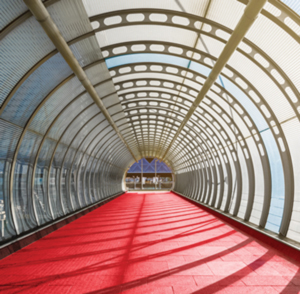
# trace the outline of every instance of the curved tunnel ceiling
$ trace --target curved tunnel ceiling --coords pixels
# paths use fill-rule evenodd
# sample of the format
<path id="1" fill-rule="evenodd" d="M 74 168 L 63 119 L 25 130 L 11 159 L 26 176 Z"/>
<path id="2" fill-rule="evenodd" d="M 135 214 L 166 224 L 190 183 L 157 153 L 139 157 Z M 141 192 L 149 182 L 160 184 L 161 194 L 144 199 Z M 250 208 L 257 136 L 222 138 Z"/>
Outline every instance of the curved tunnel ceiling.
<path id="1" fill-rule="evenodd" d="M 102 109 L 67 63 L 23 1 L 14 0 L 0 2 L 0 9 L 6 12 L 0 19 L 0 62 L 1 66 L 0 103 L 1 196 L 6 225 L 0 240 L 4 242 L 107 197 L 121 192 L 124 174 L 133 162 L 143 157 L 155 157 L 164 160 L 174 171 L 176 180 L 175 191 L 250 223 L 300 243 L 300 186 L 299 182 L 300 112 L 300 61 L 299 57 L 300 31 L 300 6 L 292 0 L 266 2 L 258 16 L 228 60 L 201 100 L 199 96 L 216 70 L 232 34 L 240 34 L 236 27 L 243 16 L 248 0 L 154 0 L 150 1 L 88 0 L 49 0 L 43 2 L 58 29 L 104 105 Z M 252 0 L 255 6 L 265 1 Z M 36 1 L 26 0 L 28 6 Z"/>

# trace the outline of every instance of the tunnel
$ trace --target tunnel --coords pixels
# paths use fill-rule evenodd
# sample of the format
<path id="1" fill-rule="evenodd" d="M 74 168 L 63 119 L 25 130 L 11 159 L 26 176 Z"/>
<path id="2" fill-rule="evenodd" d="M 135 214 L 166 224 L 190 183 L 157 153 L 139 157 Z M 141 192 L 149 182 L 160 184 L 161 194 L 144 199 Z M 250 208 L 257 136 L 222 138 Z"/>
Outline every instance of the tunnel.
<path id="1" fill-rule="evenodd" d="M 146 195 L 146 190 L 126 193 L 125 176 L 131 166 L 144 158 L 155 158 L 159 163 L 164 162 L 172 171 L 172 194 L 216 216 L 280 244 L 298 255 L 300 246 L 300 58 L 300 6 L 297 0 L 155 0 L 148 1 L 91 0 L 2 0 L 0 4 L 0 246 L 4 257 L 15 251 L 11 244 L 18 243 L 17 249 L 23 248 L 22 241 L 63 221 L 108 202 L 103 208 L 128 195 L 139 201 L 138 195 Z M 166 201 L 171 193 L 153 194 L 160 201 Z"/>

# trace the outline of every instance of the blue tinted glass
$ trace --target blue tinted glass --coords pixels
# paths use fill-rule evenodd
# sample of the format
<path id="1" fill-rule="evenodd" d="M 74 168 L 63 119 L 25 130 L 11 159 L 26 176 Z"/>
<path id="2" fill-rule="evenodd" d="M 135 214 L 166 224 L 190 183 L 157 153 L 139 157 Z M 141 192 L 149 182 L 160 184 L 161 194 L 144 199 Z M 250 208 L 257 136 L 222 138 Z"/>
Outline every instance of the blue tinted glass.
<path id="1" fill-rule="evenodd" d="M 273 136 L 270 130 L 263 131 L 261 134 L 267 150 L 268 155 L 270 162 L 272 181 L 272 195 L 270 211 L 266 228 L 278 233 L 281 222 L 283 212 L 284 200 L 284 178 L 282 166 L 278 149 Z"/>
<path id="2" fill-rule="evenodd" d="M 143 160 L 143 173 L 155 173 L 155 160 L 156 162 L 156 172 L 159 173 L 172 173 L 171 169 L 163 162 L 160 162 L 159 159 L 153 158 L 151 162 L 151 159 L 146 159 L 144 158 L 140 160 L 132 165 L 128 171 L 128 173 L 141 173 L 142 169 L 142 168 L 141 164 Z"/>
<path id="3" fill-rule="evenodd" d="M 268 125 L 266 121 L 263 116 L 252 101 L 249 99 L 247 95 L 234 84 L 230 81 L 224 77 L 222 77 L 222 81 L 226 89 L 241 103 L 253 120 L 259 131 L 260 131 L 264 130 L 268 128 Z"/>
<path id="4" fill-rule="evenodd" d="M 116 67 L 120 65 L 127 64 L 143 62 L 156 62 L 163 63 L 172 64 L 184 67 L 188 67 L 190 61 L 187 59 L 169 55 L 161 54 L 143 53 L 139 53 L 141 54 L 130 54 L 119 56 L 108 58 L 106 60 L 107 67 L 110 69 L 111 68 Z"/>
<path id="5" fill-rule="evenodd" d="M 280 0 L 292 9 L 298 14 L 300 14 L 300 4 L 299 0 Z"/>

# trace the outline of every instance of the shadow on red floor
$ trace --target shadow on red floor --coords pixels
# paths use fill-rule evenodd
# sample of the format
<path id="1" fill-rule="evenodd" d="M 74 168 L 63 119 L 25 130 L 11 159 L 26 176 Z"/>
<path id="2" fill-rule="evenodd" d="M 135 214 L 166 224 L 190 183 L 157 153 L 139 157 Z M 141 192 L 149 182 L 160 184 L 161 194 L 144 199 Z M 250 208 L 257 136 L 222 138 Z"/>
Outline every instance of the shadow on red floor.
<path id="1" fill-rule="evenodd" d="M 144 194 L 127 193 L 23 249 L 0 261 L 0 293 L 92 293 L 106 294 L 119 293 L 164 293 L 168 294 L 203 293 L 300 293 L 300 275 L 299 264 L 289 261 L 278 251 L 261 243 L 250 236 L 237 231 L 212 215 L 173 193 L 149 193 Z"/>

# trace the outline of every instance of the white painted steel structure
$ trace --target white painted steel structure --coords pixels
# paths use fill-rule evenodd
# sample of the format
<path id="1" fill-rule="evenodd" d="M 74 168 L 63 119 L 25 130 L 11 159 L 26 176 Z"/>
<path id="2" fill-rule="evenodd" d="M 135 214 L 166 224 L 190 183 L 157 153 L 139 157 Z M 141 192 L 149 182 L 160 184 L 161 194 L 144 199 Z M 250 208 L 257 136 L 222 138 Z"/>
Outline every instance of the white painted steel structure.
<path id="1" fill-rule="evenodd" d="M 263 230 L 272 232 L 298 246 L 300 239 L 300 118 L 300 5 L 295 0 L 175 0 L 127 1 L 111 0 L 0 0 L 0 192 L 5 218 L 0 237 L 3 244 L 53 221 L 122 191 L 122 182 L 124 174 L 133 162 L 143 157 L 155 157 L 164 160 L 175 172 L 175 191 Z"/>

